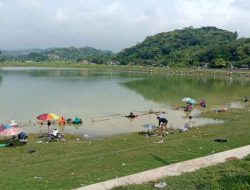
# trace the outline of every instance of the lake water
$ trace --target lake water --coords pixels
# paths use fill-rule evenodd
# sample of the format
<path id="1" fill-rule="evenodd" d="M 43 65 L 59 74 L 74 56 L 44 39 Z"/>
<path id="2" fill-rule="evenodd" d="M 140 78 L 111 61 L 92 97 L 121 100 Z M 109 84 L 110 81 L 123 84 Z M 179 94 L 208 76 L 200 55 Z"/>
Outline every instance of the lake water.
<path id="1" fill-rule="evenodd" d="M 81 117 L 84 122 L 82 126 L 67 126 L 59 130 L 65 133 L 69 133 L 80 134 L 92 137 L 106 136 L 143 130 L 145 124 L 157 125 L 156 114 L 144 115 L 142 114 L 151 109 L 157 111 L 166 111 L 169 124 L 176 128 L 182 127 L 187 120 L 186 114 L 182 111 L 173 110 L 170 106 L 177 105 L 186 105 L 180 100 L 184 97 L 188 96 L 198 99 L 204 98 L 209 102 L 220 105 L 224 105 L 237 100 L 249 94 L 249 82 L 244 80 L 234 80 L 230 78 L 223 79 L 177 76 L 157 76 L 105 70 L 100 71 L 93 69 L 69 69 L 47 68 L 1 68 L 0 73 L 0 122 L 5 123 L 13 119 L 21 123 L 23 128 L 28 132 L 32 132 L 47 131 L 46 126 L 40 127 L 36 124 L 34 125 L 37 116 L 42 113 L 54 113 L 65 116 L 67 118 Z M 205 118 L 194 118 L 194 125 L 201 125 L 218 122 L 217 121 Z M 134 112 L 143 115 L 131 121 L 123 116 L 130 112 Z M 199 111 L 196 110 L 191 114 L 195 116 Z"/>

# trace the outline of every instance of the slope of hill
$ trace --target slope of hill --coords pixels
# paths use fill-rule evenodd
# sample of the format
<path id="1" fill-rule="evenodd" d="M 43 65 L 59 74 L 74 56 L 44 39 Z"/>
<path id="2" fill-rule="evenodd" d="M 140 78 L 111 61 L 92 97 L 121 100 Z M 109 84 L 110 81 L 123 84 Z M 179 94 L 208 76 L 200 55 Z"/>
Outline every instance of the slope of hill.
<path id="1" fill-rule="evenodd" d="M 49 50 L 46 51 L 46 55 L 47 55 L 49 59 L 53 59 L 68 60 L 77 60 L 83 58 L 85 58 L 91 56 L 96 56 L 111 55 L 112 53 L 111 51 L 105 50 L 98 50 L 94 48 L 89 47 L 85 46 L 87 47 L 75 48 L 76 47 L 65 48 L 56 48 Z"/>
<path id="2" fill-rule="evenodd" d="M 169 32 L 161 33 L 148 37 L 142 42 L 130 48 L 125 49 L 119 53 L 115 58 L 123 64 L 159 65 L 180 66 L 188 67 L 186 66 L 195 66 L 203 64 L 208 64 L 209 67 L 227 67 L 233 65 L 249 64 L 247 60 L 250 60 L 250 39 L 237 39 L 237 32 L 232 32 L 216 28 L 217 27 L 209 27 L 195 28 L 190 27 L 180 30 L 176 30 Z"/>
<path id="3" fill-rule="evenodd" d="M 2 56 L 11 57 L 16 57 L 30 54 L 31 53 L 40 53 L 45 51 L 41 49 L 21 49 L 19 50 L 2 50 L 1 53 L 2 51 Z"/>
<path id="4" fill-rule="evenodd" d="M 104 50 L 100 50 L 86 46 L 86 47 L 77 48 L 73 47 L 65 48 L 58 48 L 40 49 L 20 50 L 2 50 L 2 58 L 5 58 L 5 60 L 12 60 L 31 61 L 38 61 L 55 60 L 59 60 L 76 61 L 80 59 L 81 59 L 92 56 L 100 56 L 113 55 L 112 51 Z"/>

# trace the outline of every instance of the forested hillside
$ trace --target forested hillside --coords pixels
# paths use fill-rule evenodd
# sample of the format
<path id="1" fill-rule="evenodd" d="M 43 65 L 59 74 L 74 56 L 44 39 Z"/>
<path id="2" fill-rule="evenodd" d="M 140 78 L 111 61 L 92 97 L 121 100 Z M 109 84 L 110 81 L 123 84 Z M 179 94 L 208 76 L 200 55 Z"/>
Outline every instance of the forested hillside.
<path id="1" fill-rule="evenodd" d="M 110 51 L 104 50 L 100 50 L 86 46 L 86 47 L 77 48 L 73 47 L 65 48 L 53 48 L 41 50 L 24 50 L 2 51 L 2 59 L 6 60 L 27 61 L 38 61 L 57 60 L 78 61 L 85 58 L 93 56 L 105 56 L 110 55 L 113 53 Z"/>
<path id="2" fill-rule="evenodd" d="M 176 30 L 169 32 L 161 33 L 148 37 L 142 42 L 130 48 L 125 49 L 118 54 L 115 58 L 122 64 L 158 65 L 169 66 L 178 66 L 182 67 L 199 66 L 205 65 L 209 67 L 221 68 L 234 66 L 237 67 L 244 65 L 250 65 L 250 38 L 238 39 L 237 32 L 231 32 L 213 27 L 204 27 L 195 29 L 190 27 L 180 30 Z"/>

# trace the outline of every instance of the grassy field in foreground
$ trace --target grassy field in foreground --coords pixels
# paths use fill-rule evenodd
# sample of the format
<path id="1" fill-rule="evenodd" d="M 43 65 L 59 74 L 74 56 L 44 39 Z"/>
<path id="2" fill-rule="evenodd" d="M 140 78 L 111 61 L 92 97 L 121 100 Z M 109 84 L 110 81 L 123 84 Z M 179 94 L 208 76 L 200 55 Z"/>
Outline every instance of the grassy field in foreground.
<path id="1" fill-rule="evenodd" d="M 0 190 L 11 189 L 33 189 L 70 189 L 138 172 L 169 164 L 202 156 L 250 144 L 250 128 L 249 111 L 245 109 L 243 110 L 232 110 L 231 112 L 219 113 L 210 112 L 205 114 L 205 116 L 225 120 L 224 124 L 206 126 L 183 133 L 176 132 L 166 137 L 164 143 L 158 144 L 152 142 L 161 140 L 157 137 L 153 137 L 147 138 L 136 133 L 111 137 L 106 139 L 89 141 L 87 140 L 76 140 L 76 137 L 66 137 L 67 142 L 55 142 L 38 144 L 36 135 L 30 137 L 27 145 L 4 148 L 0 148 L 0 166 L 1 170 L 0 177 L 1 181 L 0 186 Z M 229 141 L 225 143 L 218 143 L 213 140 L 217 138 L 225 138 Z M 37 151 L 31 154 L 27 152 L 31 149 Z"/>
<path id="2" fill-rule="evenodd" d="M 167 185 L 165 189 L 170 190 L 250 190 L 250 156 L 249 156 L 243 160 L 239 160 L 229 161 L 223 164 L 218 165 L 199 170 L 195 172 L 189 173 L 184 174 L 180 176 L 168 177 L 164 179 L 160 180 L 160 182 L 166 182 Z M 133 185 L 125 187 L 117 187 L 112 190 L 148 190 L 157 189 L 153 187 L 157 182 L 150 182 L 150 183 L 139 185 Z"/>

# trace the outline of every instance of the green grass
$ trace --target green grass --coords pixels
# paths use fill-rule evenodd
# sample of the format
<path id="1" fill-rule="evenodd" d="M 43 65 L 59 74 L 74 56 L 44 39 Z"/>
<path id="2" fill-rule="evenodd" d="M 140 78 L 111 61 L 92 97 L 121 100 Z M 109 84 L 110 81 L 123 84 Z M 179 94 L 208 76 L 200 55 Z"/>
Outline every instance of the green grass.
<path id="1" fill-rule="evenodd" d="M 218 125 L 200 127 L 199 129 L 193 129 L 187 133 L 178 133 L 177 131 L 173 134 L 168 135 L 163 144 L 154 144 L 153 142 L 161 139 L 154 137 L 147 138 L 136 133 L 89 141 L 85 140 L 77 141 L 77 137 L 71 136 L 66 137 L 67 142 L 56 142 L 41 144 L 36 143 L 37 139 L 35 135 L 29 138 L 28 145 L 5 148 L 0 148 L 0 166 L 1 170 L 0 175 L 1 180 L 0 189 L 70 189 L 118 177 L 127 175 L 161 166 L 182 161 L 246 145 L 250 143 L 249 110 L 232 110 L 234 111 L 223 113 L 206 113 L 205 116 L 220 119 L 224 119 L 225 123 Z M 214 142 L 214 138 L 228 138 L 228 143 L 220 143 Z M 33 149 L 37 151 L 31 154 L 26 151 Z"/>
<path id="2" fill-rule="evenodd" d="M 167 187 L 164 189 L 171 190 L 250 190 L 250 156 L 249 156 L 243 160 L 229 161 L 223 164 L 218 165 L 199 170 L 195 172 L 190 173 L 186 173 L 180 176 L 168 177 L 159 181 L 163 182 L 163 181 L 167 183 Z M 153 187 L 158 181 L 150 182 L 146 184 L 138 185 L 134 185 L 114 188 L 113 190 L 150 190 L 157 189 Z"/>

